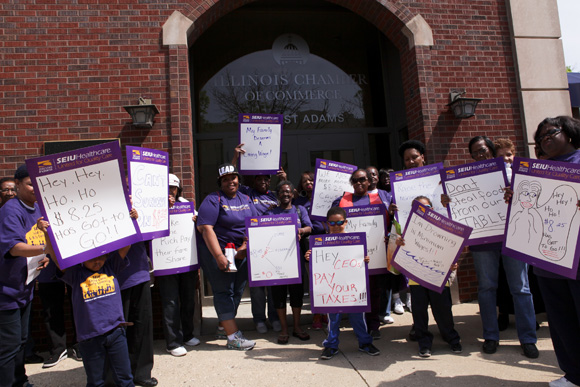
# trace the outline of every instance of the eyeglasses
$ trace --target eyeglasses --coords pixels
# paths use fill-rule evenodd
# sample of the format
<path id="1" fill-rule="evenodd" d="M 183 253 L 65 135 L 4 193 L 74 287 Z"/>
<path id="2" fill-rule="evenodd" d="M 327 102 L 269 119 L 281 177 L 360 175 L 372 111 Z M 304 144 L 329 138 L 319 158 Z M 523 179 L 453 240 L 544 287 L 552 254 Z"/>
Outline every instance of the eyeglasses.
<path id="1" fill-rule="evenodd" d="M 11 192 L 16 193 L 16 189 L 12 188 L 7 188 L 5 189 L 1 189 L 0 192 L 5 193 Z"/>
<path id="2" fill-rule="evenodd" d="M 327 223 L 331 226 L 341 226 L 347 221 L 343 220 L 340 220 L 342 221 L 330 221 Z"/>
<path id="3" fill-rule="evenodd" d="M 554 128 L 550 130 L 549 130 L 545 133 L 542 135 L 538 137 L 537 143 L 541 143 L 544 139 L 549 138 L 547 137 L 552 138 L 561 132 L 563 130 L 560 128 Z"/>
<path id="4" fill-rule="evenodd" d="M 479 150 L 472 152 L 471 151 L 471 156 L 474 158 L 478 156 L 482 156 L 486 154 L 489 150 L 489 148 L 485 146 L 483 146 Z"/>
<path id="5" fill-rule="evenodd" d="M 367 182 L 367 177 L 361 177 L 357 179 L 352 179 L 352 184 L 355 185 L 353 184 L 361 183 L 361 184 L 365 182 L 366 180 Z"/>

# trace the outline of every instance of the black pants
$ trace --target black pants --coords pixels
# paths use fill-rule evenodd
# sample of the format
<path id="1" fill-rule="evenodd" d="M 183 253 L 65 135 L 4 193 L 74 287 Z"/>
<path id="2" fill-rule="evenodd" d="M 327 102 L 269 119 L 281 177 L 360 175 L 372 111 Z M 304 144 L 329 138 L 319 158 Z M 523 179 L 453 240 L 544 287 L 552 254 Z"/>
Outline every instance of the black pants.
<path id="1" fill-rule="evenodd" d="M 39 293 L 43 307 L 44 323 L 51 342 L 51 346 L 50 350 L 51 354 L 60 355 L 67 347 L 67 339 L 65 323 L 64 309 L 65 299 L 70 299 L 71 290 L 69 286 L 66 293 L 67 286 L 64 282 L 54 282 L 38 283 L 39 289 Z M 76 335 L 74 334 L 74 341 L 76 344 Z M 73 318 L 71 312 L 71 320 Z M 72 323 L 74 327 L 74 319 Z"/>
<path id="2" fill-rule="evenodd" d="M 451 345 L 460 342 L 460 337 L 458 333 L 454 328 L 454 323 L 451 309 L 452 305 L 450 288 L 446 286 L 441 294 L 418 285 L 410 285 L 410 291 L 412 298 L 412 313 L 416 336 L 420 349 L 425 348 L 431 349 L 433 338 L 433 334 L 428 331 L 429 320 L 428 309 L 429 304 L 431 304 L 431 310 L 443 339 Z"/>
<path id="3" fill-rule="evenodd" d="M 375 330 L 379 330 L 380 326 L 380 322 L 379 317 L 381 305 L 381 293 L 385 286 L 386 279 L 385 275 L 378 274 L 380 275 L 369 275 L 369 284 L 368 295 L 370 302 L 371 307 L 371 311 L 365 313 L 365 318 L 366 322 L 369 332 Z"/>
<path id="4" fill-rule="evenodd" d="M 153 336 L 152 301 L 151 294 L 150 280 L 121 291 L 125 321 L 135 324 L 127 327 L 126 332 L 132 374 L 134 379 L 142 381 L 150 379 L 154 361 Z"/>

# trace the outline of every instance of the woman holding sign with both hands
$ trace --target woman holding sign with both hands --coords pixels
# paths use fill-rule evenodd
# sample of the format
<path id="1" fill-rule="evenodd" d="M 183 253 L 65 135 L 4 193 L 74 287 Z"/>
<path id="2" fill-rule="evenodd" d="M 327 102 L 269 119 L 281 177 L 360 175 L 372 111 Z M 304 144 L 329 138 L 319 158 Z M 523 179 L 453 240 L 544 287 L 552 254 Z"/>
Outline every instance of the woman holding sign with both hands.
<path id="1" fill-rule="evenodd" d="M 470 246 L 478 281 L 478 299 L 483 329 L 484 343 L 482 347 L 483 352 L 489 354 L 495 353 L 499 344 L 499 330 L 496 303 L 496 294 L 498 286 L 499 266 L 500 258 L 503 262 L 509 287 L 513 298 L 517 332 L 524 355 L 529 358 L 536 358 L 540 355 L 535 345 L 537 341 L 536 332 L 536 322 L 532 296 L 530 291 L 527 270 L 527 264 L 501 253 L 502 243 L 498 242 L 484 245 L 474 245 Z M 487 136 L 476 136 L 469 141 L 469 152 L 475 161 L 489 160 L 496 156 L 494 144 Z M 451 199 L 447 196 L 442 194 L 442 202 L 446 207 Z"/>
<path id="2" fill-rule="evenodd" d="M 580 269 L 574 280 L 534 267 L 534 272 L 537 276 L 546 309 L 551 337 L 558 362 L 560 367 L 565 373 L 563 377 L 549 383 L 550 387 L 571 387 L 580 385 L 580 358 L 577 352 L 580 347 Z M 542 152 L 546 159 L 569 163 L 580 164 L 580 120 L 564 116 L 552 118 L 546 118 L 540 123 L 534 136 L 537 150 Z M 506 201 L 511 199 L 513 191 L 508 188 L 505 195 Z"/>

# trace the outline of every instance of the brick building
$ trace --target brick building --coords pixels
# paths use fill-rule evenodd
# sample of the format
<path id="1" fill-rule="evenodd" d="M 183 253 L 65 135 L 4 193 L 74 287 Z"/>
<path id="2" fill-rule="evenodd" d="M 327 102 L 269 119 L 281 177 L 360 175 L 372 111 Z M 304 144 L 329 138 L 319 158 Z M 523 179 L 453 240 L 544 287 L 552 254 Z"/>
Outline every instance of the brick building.
<path id="1" fill-rule="evenodd" d="M 44 142 L 119 138 L 123 145 L 136 145 L 165 150 L 170 154 L 172 171 L 184 179 L 184 196 L 199 201 L 215 187 L 216 165 L 230 158 L 237 139 L 235 115 L 244 112 L 285 113 L 284 167 L 295 182 L 301 171 L 312 168 L 316 156 L 361 165 L 401 168 L 396 147 L 410 137 L 426 143 L 428 161 L 456 165 L 471 161 L 465 145 L 473 135 L 506 136 L 517 142 L 518 154 L 529 155 L 528 144 L 538 122 L 545 117 L 570 113 L 570 108 L 556 0 L 187 0 L 103 0 L 25 1 L 7 0 L 0 5 L 0 129 L 0 171 L 9 176 L 24 159 L 44 154 Z M 151 130 L 135 128 L 122 106 L 135 104 L 139 97 L 151 99 L 160 111 Z M 466 96 L 482 98 L 474 118 L 456 119 L 448 106 L 451 90 L 466 91 Z M 463 265 L 459 276 L 462 300 L 472 299 L 477 287 L 472 265 Z"/>

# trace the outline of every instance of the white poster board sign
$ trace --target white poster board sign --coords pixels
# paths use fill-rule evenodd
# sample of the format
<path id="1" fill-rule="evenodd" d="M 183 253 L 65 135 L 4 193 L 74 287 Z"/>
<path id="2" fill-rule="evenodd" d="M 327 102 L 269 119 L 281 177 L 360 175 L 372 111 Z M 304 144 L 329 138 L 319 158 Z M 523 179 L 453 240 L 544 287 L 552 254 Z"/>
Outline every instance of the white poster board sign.
<path id="1" fill-rule="evenodd" d="M 314 186 L 312 196 L 312 205 L 310 211 L 310 219 L 322 222 L 326 220 L 326 214 L 331 207 L 334 200 L 342 196 L 346 192 L 354 193 L 350 180 L 351 175 L 357 168 L 356 166 L 322 159 L 316 159 L 316 166 Z"/>
<path id="2" fill-rule="evenodd" d="M 281 158 L 281 148 L 283 116 L 276 114 L 239 114 L 239 142 L 244 144 L 245 153 L 241 155 L 239 169 L 241 174 L 276 174 L 280 168 Z"/>

